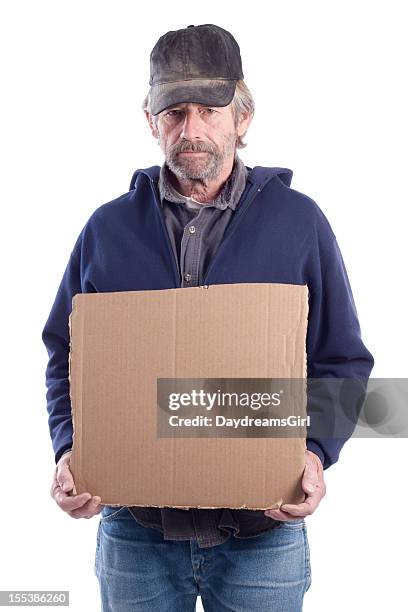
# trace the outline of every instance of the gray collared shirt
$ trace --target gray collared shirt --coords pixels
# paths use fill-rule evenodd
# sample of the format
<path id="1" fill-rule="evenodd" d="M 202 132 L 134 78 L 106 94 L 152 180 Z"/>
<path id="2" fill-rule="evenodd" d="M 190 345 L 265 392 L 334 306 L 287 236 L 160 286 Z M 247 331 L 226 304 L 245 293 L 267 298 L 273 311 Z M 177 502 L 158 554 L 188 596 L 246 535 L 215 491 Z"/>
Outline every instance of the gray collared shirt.
<path id="1" fill-rule="evenodd" d="M 212 202 L 200 203 L 177 192 L 170 182 L 168 166 L 164 163 L 161 168 L 158 185 L 164 218 L 172 246 L 179 273 L 181 286 L 185 287 L 196 286 L 202 284 L 209 265 L 222 240 L 225 231 L 235 211 L 246 185 L 248 170 L 240 158 L 236 154 L 232 172 L 217 196 Z"/>

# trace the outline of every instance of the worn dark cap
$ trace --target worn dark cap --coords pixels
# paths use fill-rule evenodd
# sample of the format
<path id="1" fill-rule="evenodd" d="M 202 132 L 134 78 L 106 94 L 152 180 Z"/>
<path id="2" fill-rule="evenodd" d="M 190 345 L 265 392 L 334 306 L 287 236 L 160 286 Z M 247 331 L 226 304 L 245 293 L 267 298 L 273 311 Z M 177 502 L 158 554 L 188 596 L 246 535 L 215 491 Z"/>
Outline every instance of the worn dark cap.
<path id="1" fill-rule="evenodd" d="M 151 114 L 156 115 L 169 106 L 185 102 L 191 102 L 213 106 L 227 106 L 233 98 L 237 81 L 244 78 L 239 46 L 233 36 L 227 31 L 216 25 L 205 24 L 196 26 L 190 24 L 187 28 L 168 32 L 159 38 L 150 55 L 150 94 Z"/>

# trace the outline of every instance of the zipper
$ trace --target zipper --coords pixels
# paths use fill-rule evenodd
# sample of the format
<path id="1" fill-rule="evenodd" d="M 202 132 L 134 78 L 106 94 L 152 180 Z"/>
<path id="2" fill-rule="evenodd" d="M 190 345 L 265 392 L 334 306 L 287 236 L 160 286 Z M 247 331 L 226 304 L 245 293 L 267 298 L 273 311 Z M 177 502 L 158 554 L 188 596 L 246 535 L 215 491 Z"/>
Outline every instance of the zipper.
<path id="1" fill-rule="evenodd" d="M 225 249 L 225 244 L 231 236 L 246 211 L 261 190 L 261 188 L 257 188 L 257 186 L 253 184 L 252 189 L 250 189 L 241 203 L 233 218 L 224 233 L 224 235 L 220 245 L 208 268 L 203 281 L 204 286 L 208 287 L 207 280 L 217 261 L 220 258 L 222 249 Z"/>
<path id="2" fill-rule="evenodd" d="M 220 252 L 224 248 L 225 250 L 225 244 L 237 226 L 244 214 L 251 204 L 262 188 L 252 183 L 252 189 L 250 188 L 244 199 L 241 203 L 225 232 L 222 240 L 203 280 L 203 285 L 197 285 L 208 288 L 207 280 L 209 275 L 220 256 Z M 181 287 L 180 277 L 178 269 L 178 265 L 174 255 L 167 229 L 161 210 L 158 194 L 153 179 L 149 177 L 151 188 L 154 196 L 154 200 L 159 212 L 162 229 L 166 237 L 166 241 L 172 264 L 173 271 L 176 279 L 177 288 Z"/>

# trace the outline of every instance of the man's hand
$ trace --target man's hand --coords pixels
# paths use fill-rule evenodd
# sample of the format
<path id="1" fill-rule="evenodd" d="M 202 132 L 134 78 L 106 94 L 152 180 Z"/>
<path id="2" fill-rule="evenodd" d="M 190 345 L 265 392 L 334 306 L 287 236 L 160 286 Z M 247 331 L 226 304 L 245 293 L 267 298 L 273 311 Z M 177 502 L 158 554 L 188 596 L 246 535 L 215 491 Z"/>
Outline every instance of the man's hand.
<path id="1" fill-rule="evenodd" d="M 266 515 L 276 520 L 287 521 L 303 518 L 313 513 L 326 493 L 326 486 L 324 481 L 323 466 L 319 457 L 313 452 L 306 450 L 306 465 L 303 473 L 302 488 L 306 494 L 306 498 L 304 502 L 298 505 L 290 504 L 284 504 L 278 509 L 268 509 L 264 511 Z"/>
<path id="2" fill-rule="evenodd" d="M 92 497 L 92 494 L 86 492 L 76 496 L 72 492 L 74 486 L 74 482 L 72 474 L 69 468 L 69 464 L 71 451 L 63 455 L 58 462 L 55 469 L 53 481 L 50 492 L 51 495 L 61 509 L 74 518 L 91 518 L 102 510 L 101 497 Z"/>

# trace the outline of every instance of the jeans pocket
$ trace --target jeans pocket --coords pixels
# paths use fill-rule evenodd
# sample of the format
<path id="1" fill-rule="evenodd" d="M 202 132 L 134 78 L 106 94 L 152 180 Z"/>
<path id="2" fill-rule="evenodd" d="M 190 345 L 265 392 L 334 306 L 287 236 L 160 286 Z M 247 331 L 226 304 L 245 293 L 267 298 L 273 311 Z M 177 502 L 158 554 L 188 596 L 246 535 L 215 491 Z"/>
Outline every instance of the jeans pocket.
<path id="1" fill-rule="evenodd" d="M 301 519 L 297 519 L 285 521 L 282 521 L 280 527 L 284 528 L 293 529 L 297 529 L 302 528 L 305 524 L 305 520 L 306 519 L 302 518 Z"/>
<path id="2" fill-rule="evenodd" d="M 100 522 L 105 523 L 115 519 L 116 518 L 125 510 L 129 509 L 128 508 L 127 506 L 110 506 L 106 505 L 102 507 L 101 513 Z"/>

